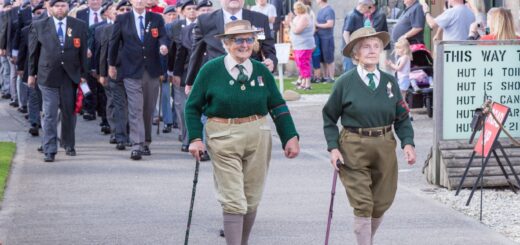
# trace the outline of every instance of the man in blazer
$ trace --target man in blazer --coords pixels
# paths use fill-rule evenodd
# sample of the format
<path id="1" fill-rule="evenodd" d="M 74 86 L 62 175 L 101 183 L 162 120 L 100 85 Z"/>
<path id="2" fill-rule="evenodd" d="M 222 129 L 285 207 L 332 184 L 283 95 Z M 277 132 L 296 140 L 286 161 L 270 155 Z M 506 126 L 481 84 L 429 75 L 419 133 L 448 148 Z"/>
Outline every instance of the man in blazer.
<path id="1" fill-rule="evenodd" d="M 69 5 L 67 0 L 50 0 L 50 9 L 52 16 L 32 23 L 29 35 L 29 43 L 28 86 L 35 87 L 37 78 L 42 95 L 44 117 L 42 121 L 43 137 L 43 151 L 45 155 L 44 161 L 53 162 L 57 151 L 57 135 L 58 109 L 60 109 L 62 126 L 61 133 L 61 144 L 66 150 L 66 154 L 70 156 L 76 155 L 75 146 L 75 128 L 76 118 L 74 113 L 77 87 L 80 82 L 85 82 L 88 71 L 87 56 L 87 26 L 84 22 L 68 16 Z"/>
<path id="2" fill-rule="evenodd" d="M 149 147 L 151 141 L 153 113 L 155 109 L 160 83 L 160 77 L 163 73 L 160 59 L 160 55 L 167 55 L 168 51 L 168 39 L 164 29 L 164 21 L 161 15 L 145 11 L 145 0 L 131 0 L 133 11 L 117 16 L 110 42 L 108 61 L 109 61 L 109 75 L 112 79 L 116 79 L 119 74 L 123 80 L 128 99 L 129 118 L 130 130 L 130 138 L 132 145 L 131 159 L 136 160 L 140 160 L 143 156 L 151 155 Z M 116 67 L 118 55 L 121 55 L 120 66 L 116 71 Z"/>
<path id="3" fill-rule="evenodd" d="M 204 58 L 206 52 L 208 60 L 226 54 L 225 50 L 220 39 L 214 36 L 224 32 L 224 24 L 236 20 L 244 19 L 250 21 L 254 27 L 265 30 L 257 36 L 260 46 L 259 52 L 253 53 L 252 58 L 262 61 L 272 72 L 277 63 L 276 52 L 274 46 L 274 40 L 270 33 L 271 33 L 267 16 L 257 12 L 251 11 L 247 9 L 243 9 L 244 4 L 244 0 L 220 0 L 222 8 L 211 13 L 200 15 L 197 20 L 194 30 L 193 36 L 194 42 L 186 78 L 186 93 L 188 94 L 199 70 L 202 65 Z"/>

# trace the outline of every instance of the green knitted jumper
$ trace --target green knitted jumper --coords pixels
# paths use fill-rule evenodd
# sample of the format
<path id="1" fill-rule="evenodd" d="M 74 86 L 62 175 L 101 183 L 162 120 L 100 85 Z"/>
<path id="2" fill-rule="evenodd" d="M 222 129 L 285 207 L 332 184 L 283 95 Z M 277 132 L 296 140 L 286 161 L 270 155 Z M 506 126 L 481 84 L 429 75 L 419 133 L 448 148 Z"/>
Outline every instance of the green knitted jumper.
<path id="1" fill-rule="evenodd" d="M 341 116 L 341 125 L 348 127 L 365 128 L 379 127 L 393 124 L 394 128 L 403 148 L 406 144 L 414 145 L 413 139 L 414 135 L 413 129 L 408 114 L 408 109 L 402 98 L 396 79 L 390 74 L 381 71 L 380 83 L 374 92 L 363 82 L 356 69 L 352 70 L 342 75 L 336 82 L 332 93 L 322 111 L 323 115 L 325 139 L 327 140 L 328 150 L 339 148 L 338 144 L 339 134 L 337 122 Z"/>
<path id="2" fill-rule="evenodd" d="M 200 120 L 201 114 L 204 113 L 207 117 L 232 118 L 240 118 L 255 115 L 266 115 L 270 112 L 284 148 L 288 140 L 298 135 L 291 116 L 277 87 L 274 78 L 267 68 L 261 63 L 255 60 L 251 59 L 253 66 L 253 71 L 247 82 L 243 84 L 232 78 L 225 68 L 224 59 L 225 56 L 221 56 L 207 62 L 201 69 L 196 78 L 191 92 L 186 103 L 185 112 L 185 119 L 187 127 L 189 141 L 198 138 L 202 138 L 202 130 L 203 126 Z"/>

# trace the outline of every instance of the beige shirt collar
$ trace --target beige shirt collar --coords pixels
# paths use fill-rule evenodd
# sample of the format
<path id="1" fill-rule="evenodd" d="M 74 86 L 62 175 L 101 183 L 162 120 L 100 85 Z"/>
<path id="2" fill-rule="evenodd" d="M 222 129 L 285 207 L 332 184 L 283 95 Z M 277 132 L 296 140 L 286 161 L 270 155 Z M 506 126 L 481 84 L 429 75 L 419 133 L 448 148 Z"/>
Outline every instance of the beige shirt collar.
<path id="1" fill-rule="evenodd" d="M 231 76 L 232 78 L 236 80 L 238 76 L 239 73 L 239 69 L 235 66 L 240 63 L 234 60 L 234 59 L 231 55 L 227 54 L 224 59 L 225 68 Z M 245 68 L 244 72 L 249 78 L 252 74 L 253 67 L 250 59 L 247 59 L 246 61 L 241 64 Z"/>
<path id="2" fill-rule="evenodd" d="M 363 68 L 362 65 L 359 64 L 357 67 L 357 71 L 359 75 L 362 79 L 364 83 L 368 86 L 369 82 L 368 73 L 375 73 L 374 80 L 376 87 L 376 89 L 379 85 L 381 75 L 378 69 L 377 68 L 372 72 L 370 72 Z"/>

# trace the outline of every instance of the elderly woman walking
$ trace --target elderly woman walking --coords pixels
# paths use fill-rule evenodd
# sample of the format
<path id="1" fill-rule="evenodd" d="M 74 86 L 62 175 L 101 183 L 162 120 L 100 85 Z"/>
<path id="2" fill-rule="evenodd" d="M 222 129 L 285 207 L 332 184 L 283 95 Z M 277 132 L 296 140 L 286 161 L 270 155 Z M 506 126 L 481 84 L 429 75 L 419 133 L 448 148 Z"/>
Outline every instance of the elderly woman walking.
<path id="1" fill-rule="evenodd" d="M 218 199 L 222 207 L 225 237 L 228 245 L 246 245 L 256 216 L 256 211 L 262 195 L 271 155 L 271 129 L 266 116 L 269 112 L 273 120 L 281 140 L 286 158 L 295 158 L 299 152 L 298 135 L 288 108 L 277 88 L 273 76 L 263 64 L 250 58 L 256 39 L 257 30 L 253 30 L 248 20 L 238 20 L 225 24 L 225 33 L 218 35 L 229 54 L 214 59 L 206 63 L 199 72 L 196 78 L 185 108 L 186 121 L 190 143 L 189 150 L 195 158 L 199 159 L 206 146 L 202 143 L 202 125 L 199 119 L 202 113 L 208 116 L 206 127 L 207 148 L 212 160 L 214 171 L 214 178 Z"/>
<path id="2" fill-rule="evenodd" d="M 323 109 L 324 131 L 332 165 L 339 173 L 340 178 L 346 190 L 349 201 L 354 210 L 354 231 L 358 244 L 367 245 L 372 244 L 373 238 L 383 218 L 384 214 L 391 205 L 394 199 L 397 187 L 397 176 L 398 170 L 395 150 L 396 142 L 394 135 L 394 130 L 400 141 L 408 164 L 413 164 L 416 158 L 413 139 L 414 135 L 407 107 L 401 95 L 398 84 L 393 76 L 378 69 L 379 56 L 390 39 L 388 32 L 376 32 L 372 27 L 364 27 L 352 33 L 350 42 L 343 50 L 344 55 L 352 58 L 358 67 L 345 73 L 337 80 L 332 93 Z M 338 131 L 337 122 L 340 117 L 343 130 Z M 338 160 L 344 164 L 337 165 Z"/>

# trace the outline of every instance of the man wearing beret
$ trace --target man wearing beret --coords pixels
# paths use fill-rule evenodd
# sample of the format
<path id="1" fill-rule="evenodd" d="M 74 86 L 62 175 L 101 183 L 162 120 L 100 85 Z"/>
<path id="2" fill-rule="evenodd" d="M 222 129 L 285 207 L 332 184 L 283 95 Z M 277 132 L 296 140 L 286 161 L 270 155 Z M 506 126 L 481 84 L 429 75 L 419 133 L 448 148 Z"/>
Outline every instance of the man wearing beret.
<path id="1" fill-rule="evenodd" d="M 244 0 L 220 0 L 222 8 L 209 14 L 204 14 L 198 17 L 193 35 L 194 42 L 191 55 L 186 78 L 186 93 L 188 94 L 197 74 L 203 63 L 205 52 L 208 59 L 213 59 L 226 53 L 221 41 L 214 36 L 224 32 L 224 24 L 236 20 L 248 20 L 255 28 L 263 30 L 258 36 L 260 47 L 259 52 L 253 52 L 252 58 L 263 62 L 271 72 L 277 64 L 276 53 L 274 46 L 275 41 L 271 35 L 268 18 L 264 15 L 260 13 L 244 9 Z"/>
<path id="2" fill-rule="evenodd" d="M 28 83 L 29 87 L 35 87 L 37 77 L 42 96 L 44 117 L 42 121 L 43 137 L 43 150 L 46 162 L 53 162 L 57 151 L 57 138 L 58 108 L 61 112 L 61 144 L 66 150 L 66 155 L 75 156 L 75 128 L 76 120 L 75 111 L 76 92 L 78 84 L 86 82 L 86 77 L 88 72 L 86 39 L 87 41 L 87 26 L 84 22 L 68 16 L 69 4 L 67 0 L 50 0 L 51 17 L 32 23 L 29 35 L 29 61 L 28 68 L 29 72 Z"/>
<path id="3" fill-rule="evenodd" d="M 157 99 L 160 82 L 160 77 L 163 73 L 159 56 L 168 54 L 168 44 L 167 37 L 164 30 L 164 19 L 158 14 L 145 11 L 145 0 L 131 0 L 133 11 L 117 16 L 114 27 L 109 46 L 109 76 L 114 80 L 120 72 L 128 97 L 128 101 L 130 132 L 130 139 L 132 146 L 131 159 L 135 160 L 139 160 L 144 156 L 152 155 L 149 146 L 152 140 L 152 119 Z M 117 57 L 121 53 L 120 68 L 116 70 Z"/>
<path id="4" fill-rule="evenodd" d="M 96 39 L 99 37 L 100 46 L 98 55 L 99 59 L 98 72 L 100 76 L 100 82 L 105 88 L 107 92 L 107 95 L 110 94 L 108 105 L 111 109 L 107 109 L 109 122 L 112 128 L 112 133 L 110 143 L 116 143 L 116 149 L 121 150 L 125 150 L 128 139 L 127 124 L 128 126 L 128 112 L 127 97 L 122 79 L 120 78 L 113 79 L 108 77 L 108 53 L 109 43 L 114 26 L 113 24 L 117 15 L 126 13 L 132 10 L 131 5 L 127 0 L 123 0 L 118 2 L 115 8 L 115 13 L 110 14 L 107 19 L 108 24 L 98 28 L 100 33 L 96 35 Z M 120 56 L 116 62 L 116 69 L 119 69 L 120 63 Z M 123 73 L 119 72 L 119 76 Z"/>

